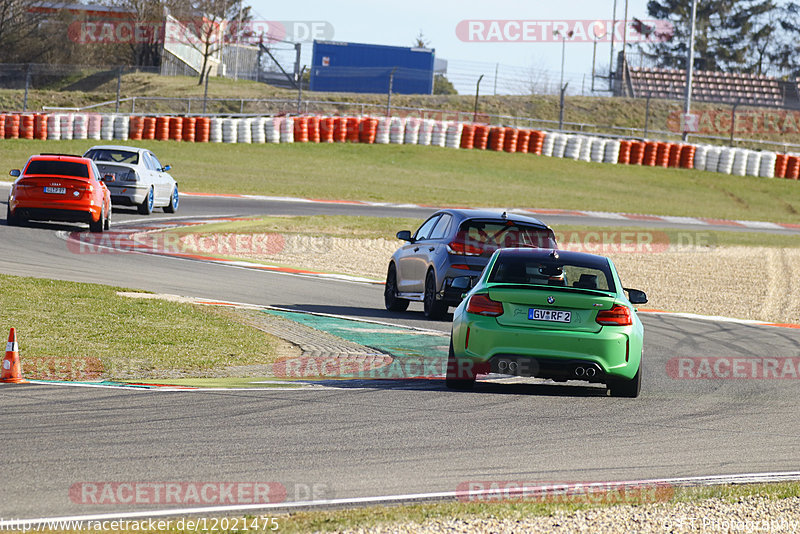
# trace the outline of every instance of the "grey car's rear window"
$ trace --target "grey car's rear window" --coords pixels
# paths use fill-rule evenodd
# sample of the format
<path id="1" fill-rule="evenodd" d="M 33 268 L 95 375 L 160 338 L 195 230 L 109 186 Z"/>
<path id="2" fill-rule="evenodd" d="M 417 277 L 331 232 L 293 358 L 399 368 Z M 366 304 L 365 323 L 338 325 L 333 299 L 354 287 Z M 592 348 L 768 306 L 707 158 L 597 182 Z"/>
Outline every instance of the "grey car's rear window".
<path id="1" fill-rule="evenodd" d="M 88 178 L 89 174 L 87 163 L 82 163 L 66 161 L 52 160 L 34 160 L 29 163 L 24 174 L 33 175 L 53 175 L 70 176 Z"/>
<path id="2" fill-rule="evenodd" d="M 516 248 L 521 247 L 544 248 L 557 248 L 552 230 L 510 221 L 499 221 L 469 220 L 462 223 L 456 236 L 456 242 L 464 244 L 468 252 L 471 250 L 476 253 L 491 253 L 500 248 Z"/>
<path id="3" fill-rule="evenodd" d="M 539 258 L 527 258 L 523 256 L 501 256 L 495 263 L 489 277 L 489 282 L 569 287 L 584 289 L 615 292 L 615 288 L 610 268 L 601 268 L 573 263 L 564 263 L 557 260 L 543 261 Z"/>

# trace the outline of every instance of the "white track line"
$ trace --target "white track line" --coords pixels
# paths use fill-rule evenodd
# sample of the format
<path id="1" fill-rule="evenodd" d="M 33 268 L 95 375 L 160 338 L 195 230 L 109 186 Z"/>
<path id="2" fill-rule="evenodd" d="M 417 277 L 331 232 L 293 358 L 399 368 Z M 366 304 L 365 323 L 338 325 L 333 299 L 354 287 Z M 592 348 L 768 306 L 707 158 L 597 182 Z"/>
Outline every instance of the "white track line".
<path id="1" fill-rule="evenodd" d="M 389 503 L 409 503 L 442 500 L 451 500 L 467 497 L 496 497 L 509 495 L 509 490 L 490 489 L 469 491 L 451 491 L 392 495 L 293 502 L 200 507 L 110 513 L 8 520 L 0 520 L 0 529 L 19 528 L 23 525 L 32 525 L 76 521 L 100 521 L 116 519 L 134 519 L 193 515 L 200 514 L 223 514 L 232 512 L 259 511 L 288 511 L 300 509 L 317 509 L 377 505 Z M 604 482 L 600 481 L 586 482 L 587 487 L 594 484 L 600 487 L 624 487 L 628 489 L 657 486 L 666 487 L 695 487 L 728 484 L 750 484 L 800 481 L 800 472 L 751 473 L 728 475 L 720 475 Z M 521 495 L 525 492 L 535 494 L 538 490 L 544 495 L 556 482 L 546 485 L 521 487 L 517 490 Z"/>

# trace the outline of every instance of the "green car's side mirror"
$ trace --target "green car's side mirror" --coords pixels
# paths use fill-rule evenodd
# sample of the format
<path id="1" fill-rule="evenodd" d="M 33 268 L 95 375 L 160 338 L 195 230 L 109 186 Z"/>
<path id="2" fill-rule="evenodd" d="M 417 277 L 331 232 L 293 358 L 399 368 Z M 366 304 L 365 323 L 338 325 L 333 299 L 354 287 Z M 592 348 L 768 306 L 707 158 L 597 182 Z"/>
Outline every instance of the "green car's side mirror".
<path id="1" fill-rule="evenodd" d="M 634 289 L 623 288 L 628 294 L 628 300 L 633 304 L 646 304 L 648 301 L 646 293 L 640 290 Z"/>

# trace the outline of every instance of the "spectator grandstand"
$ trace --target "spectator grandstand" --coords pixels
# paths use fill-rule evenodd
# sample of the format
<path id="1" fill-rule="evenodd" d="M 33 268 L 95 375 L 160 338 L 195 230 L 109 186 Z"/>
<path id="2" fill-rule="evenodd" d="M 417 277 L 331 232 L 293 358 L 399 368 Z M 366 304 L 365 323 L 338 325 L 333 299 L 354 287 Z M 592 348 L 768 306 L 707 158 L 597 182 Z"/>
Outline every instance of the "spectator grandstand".
<path id="1" fill-rule="evenodd" d="M 785 107 L 797 102 L 800 78 L 795 82 L 786 82 L 764 75 L 695 70 L 692 85 L 692 97 L 694 101 L 721 102 L 734 104 Z M 629 82 L 618 87 L 618 96 L 647 97 L 671 99 L 682 99 L 685 92 L 686 71 L 682 69 L 669 69 L 653 67 L 629 67 L 626 72 Z"/>

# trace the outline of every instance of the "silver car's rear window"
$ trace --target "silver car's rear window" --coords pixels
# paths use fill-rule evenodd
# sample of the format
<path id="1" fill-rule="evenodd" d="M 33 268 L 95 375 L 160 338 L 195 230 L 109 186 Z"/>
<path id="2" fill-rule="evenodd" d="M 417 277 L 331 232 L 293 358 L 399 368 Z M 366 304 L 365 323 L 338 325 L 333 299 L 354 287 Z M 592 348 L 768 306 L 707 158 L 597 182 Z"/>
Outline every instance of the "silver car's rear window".
<path id="1" fill-rule="evenodd" d="M 137 152 L 111 149 L 94 149 L 87 152 L 85 156 L 97 162 L 104 162 L 123 163 L 135 165 L 139 163 L 139 156 Z"/>

